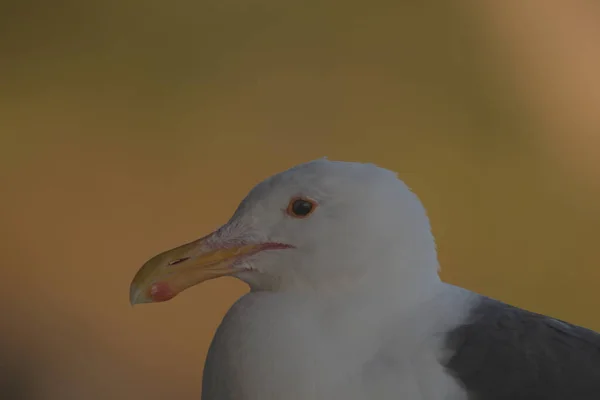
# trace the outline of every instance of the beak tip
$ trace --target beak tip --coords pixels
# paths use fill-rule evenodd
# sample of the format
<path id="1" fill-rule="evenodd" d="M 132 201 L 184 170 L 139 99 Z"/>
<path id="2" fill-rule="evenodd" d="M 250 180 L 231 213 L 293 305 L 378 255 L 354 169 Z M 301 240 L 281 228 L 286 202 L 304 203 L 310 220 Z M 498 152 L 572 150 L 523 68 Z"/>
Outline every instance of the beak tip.
<path id="1" fill-rule="evenodd" d="M 169 284 L 165 282 L 157 282 L 152 284 L 146 295 L 142 289 L 144 289 L 132 284 L 130 289 L 129 302 L 132 307 L 139 304 L 161 302 L 168 301 L 177 295 L 177 292 L 173 290 Z"/>
<path id="2" fill-rule="evenodd" d="M 149 299 L 145 299 L 141 296 L 137 296 L 134 298 L 130 298 L 129 304 L 130 302 L 131 307 L 133 307 L 140 304 L 148 303 L 152 303 L 153 301 Z"/>
<path id="3" fill-rule="evenodd" d="M 144 297 L 141 292 L 139 287 L 137 287 L 137 285 L 132 284 L 130 288 L 129 301 L 129 302 L 132 307 L 138 304 L 144 303 L 149 301 L 145 301 Z"/>
<path id="4" fill-rule="evenodd" d="M 132 307 L 140 303 L 137 300 L 137 296 L 130 296 L 129 301 L 129 302 L 131 306 Z"/>

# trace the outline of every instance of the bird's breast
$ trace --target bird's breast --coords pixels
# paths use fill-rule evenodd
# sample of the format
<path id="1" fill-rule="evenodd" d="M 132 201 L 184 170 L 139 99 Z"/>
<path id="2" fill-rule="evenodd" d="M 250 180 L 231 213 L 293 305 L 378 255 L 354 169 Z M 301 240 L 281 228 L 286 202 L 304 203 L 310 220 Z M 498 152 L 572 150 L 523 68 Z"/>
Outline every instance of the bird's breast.
<path id="1" fill-rule="evenodd" d="M 443 374 L 442 368 L 429 348 L 417 349 L 414 343 L 403 342 L 401 337 L 395 342 L 385 342 L 375 327 L 356 320 L 340 321 L 307 301 L 299 301 L 270 293 L 251 293 L 238 301 L 227 313 L 215 335 L 206 360 L 202 391 L 204 400 L 311 400 L 363 400 L 372 399 L 439 400 L 424 393 L 431 392 L 431 380 L 435 380 Z"/>
<path id="2" fill-rule="evenodd" d="M 270 294 L 250 294 L 238 301 L 228 312 L 214 337 L 206 362 L 203 383 L 203 399 L 208 400 L 219 399 L 252 400 L 325 398 L 324 394 L 334 385 L 335 375 L 340 375 L 343 371 L 336 371 L 336 347 L 332 345 L 330 338 L 308 308 L 287 301 L 283 297 L 277 301 L 270 301 Z"/>

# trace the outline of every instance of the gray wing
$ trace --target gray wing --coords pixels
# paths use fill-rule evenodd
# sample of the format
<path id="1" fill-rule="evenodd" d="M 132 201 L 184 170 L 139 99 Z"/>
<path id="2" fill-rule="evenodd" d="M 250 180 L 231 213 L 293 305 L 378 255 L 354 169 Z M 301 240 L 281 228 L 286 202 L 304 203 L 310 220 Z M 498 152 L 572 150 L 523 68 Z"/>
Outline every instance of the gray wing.
<path id="1" fill-rule="evenodd" d="M 469 394 L 469 399 L 488 400 L 600 400 L 600 334 L 590 330 L 542 315 L 531 312 L 482 296 L 472 310 L 465 324 L 457 327 L 448 333 L 446 345 L 454 352 L 446 364 L 447 369 L 462 383 Z"/>

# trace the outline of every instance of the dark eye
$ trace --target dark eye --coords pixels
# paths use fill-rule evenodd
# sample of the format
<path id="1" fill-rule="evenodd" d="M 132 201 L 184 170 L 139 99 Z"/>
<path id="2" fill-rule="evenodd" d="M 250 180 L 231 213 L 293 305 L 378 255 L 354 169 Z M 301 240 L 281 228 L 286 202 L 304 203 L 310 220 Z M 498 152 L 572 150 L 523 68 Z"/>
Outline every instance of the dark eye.
<path id="1" fill-rule="evenodd" d="M 310 199 L 306 198 L 295 198 L 290 201 L 287 209 L 287 213 L 292 216 L 298 218 L 304 218 L 308 216 L 313 212 L 316 207 L 316 202 Z"/>

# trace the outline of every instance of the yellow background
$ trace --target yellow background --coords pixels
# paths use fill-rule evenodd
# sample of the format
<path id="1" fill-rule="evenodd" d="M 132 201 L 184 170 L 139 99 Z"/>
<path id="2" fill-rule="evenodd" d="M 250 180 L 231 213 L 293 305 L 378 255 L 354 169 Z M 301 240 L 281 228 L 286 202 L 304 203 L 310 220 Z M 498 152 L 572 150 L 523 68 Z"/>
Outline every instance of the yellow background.
<path id="1" fill-rule="evenodd" d="M 0 242 L 2 277 L 0 284 L 0 399 L 198 399 L 203 361 L 211 336 L 227 308 L 247 288 L 232 279 L 215 280 L 188 291 L 167 303 L 131 308 L 127 302 L 130 279 L 145 260 L 160 251 L 204 235 L 226 221 L 246 192 L 263 178 L 295 164 L 324 156 L 334 159 L 373 162 L 396 171 L 420 195 L 432 219 L 445 280 L 502 300 L 600 330 L 597 311 L 600 213 L 598 186 L 599 85 L 597 47 L 590 44 L 600 23 L 576 0 L 568 6 L 532 1 L 526 9 L 510 2 L 413 2 L 272 1 L 66 1 L 29 1 L 9 4 L 0 11 Z M 562 17 L 564 24 L 548 23 Z"/>

